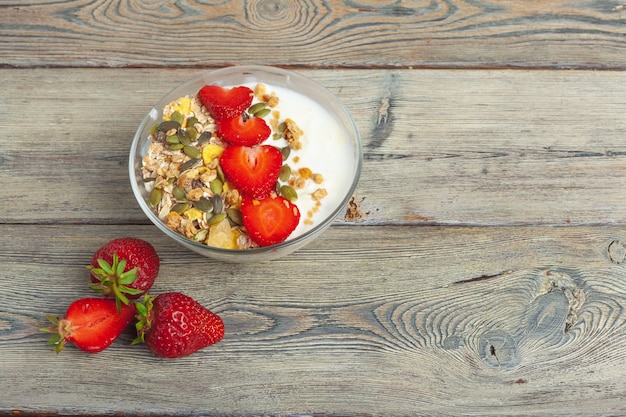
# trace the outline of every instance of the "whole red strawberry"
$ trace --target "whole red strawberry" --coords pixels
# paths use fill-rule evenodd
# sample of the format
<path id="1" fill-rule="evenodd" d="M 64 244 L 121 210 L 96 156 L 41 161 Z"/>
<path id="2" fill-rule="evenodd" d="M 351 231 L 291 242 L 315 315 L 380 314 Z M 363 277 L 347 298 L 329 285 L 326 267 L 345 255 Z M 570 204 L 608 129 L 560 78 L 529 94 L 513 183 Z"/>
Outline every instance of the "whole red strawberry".
<path id="1" fill-rule="evenodd" d="M 153 297 L 147 294 L 142 302 L 137 302 L 137 330 L 138 336 L 133 343 L 145 342 L 154 356 L 167 358 L 176 358 L 190 355 L 200 349 L 211 345 L 221 340 L 224 335 L 224 327 L 222 319 L 190 297 L 178 292 L 169 292 Z"/>
<path id="2" fill-rule="evenodd" d="M 68 308 L 64 318 L 60 319 L 54 316 L 47 316 L 48 320 L 52 323 L 51 327 L 40 329 L 43 331 L 53 333 L 48 343 L 58 353 L 62 351 L 68 341 L 72 343 L 81 350 L 91 353 L 97 353 L 108 347 L 124 330 L 133 320 L 136 313 L 135 304 L 121 305 L 119 312 L 115 300 L 108 298 L 85 298 L 74 301 Z"/>
<path id="3" fill-rule="evenodd" d="M 93 256 L 89 267 L 92 289 L 106 296 L 115 297 L 117 303 L 129 304 L 131 299 L 137 299 L 151 288 L 158 274 L 160 266 L 160 260 L 154 248 L 149 242 L 136 238 L 126 237 L 112 240 L 97 250 Z"/>

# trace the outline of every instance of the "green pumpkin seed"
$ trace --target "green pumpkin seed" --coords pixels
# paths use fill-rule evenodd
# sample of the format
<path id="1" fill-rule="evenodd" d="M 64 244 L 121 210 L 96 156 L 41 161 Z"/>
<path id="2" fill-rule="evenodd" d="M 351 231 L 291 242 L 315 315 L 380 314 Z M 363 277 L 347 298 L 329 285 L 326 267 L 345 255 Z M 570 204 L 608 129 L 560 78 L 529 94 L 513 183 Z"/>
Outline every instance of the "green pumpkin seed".
<path id="1" fill-rule="evenodd" d="M 243 220 L 241 211 L 237 209 L 233 208 L 229 208 L 226 212 L 226 213 L 228 217 L 234 224 L 239 226 L 243 225 Z"/>
<path id="2" fill-rule="evenodd" d="M 277 133 L 278 133 L 282 136 L 286 128 L 286 123 L 284 122 L 282 122 L 278 124 L 277 129 Z"/>
<path id="3" fill-rule="evenodd" d="M 286 164 L 281 167 L 281 168 L 279 176 L 279 180 L 283 182 L 287 182 L 291 176 L 291 169 L 289 165 Z"/>
<path id="4" fill-rule="evenodd" d="M 223 184 L 226 180 L 223 171 L 220 165 L 218 165 L 217 168 L 216 167 L 218 177 L 222 182 Z"/>
<path id="5" fill-rule="evenodd" d="M 181 172 L 183 172 L 187 170 L 195 167 L 198 165 L 202 162 L 201 158 L 193 158 L 189 160 L 188 160 L 182 164 L 181 164 L 179 168 Z"/>
<path id="6" fill-rule="evenodd" d="M 184 145 L 180 143 L 174 143 L 176 144 L 172 144 L 168 145 L 168 149 L 173 151 L 180 150 L 184 148 Z"/>
<path id="7" fill-rule="evenodd" d="M 201 156 L 201 151 L 198 149 L 192 146 L 184 146 L 183 151 L 185 154 L 191 158 L 200 158 Z"/>
<path id="8" fill-rule="evenodd" d="M 176 144 L 180 143 L 180 141 L 178 135 L 172 135 L 166 137 L 166 142 L 172 144 Z"/>
<path id="9" fill-rule="evenodd" d="M 216 194 L 211 197 L 211 201 L 213 204 L 213 209 L 214 213 L 222 213 L 224 208 L 222 199 L 219 194 Z"/>
<path id="10" fill-rule="evenodd" d="M 278 133 L 274 133 L 272 137 L 274 141 L 275 140 L 278 140 L 282 138 L 282 135 Z"/>
<path id="11" fill-rule="evenodd" d="M 195 130 L 195 125 L 199 123 L 198 119 L 197 118 L 192 116 L 193 117 L 189 117 L 186 122 L 186 127 L 189 128 L 194 128 Z"/>
<path id="12" fill-rule="evenodd" d="M 160 124 L 156 123 L 152 125 L 149 132 L 151 136 L 152 135 L 155 135 L 159 130 L 159 125 Z"/>
<path id="13" fill-rule="evenodd" d="M 207 221 L 208 224 L 211 225 L 216 224 L 220 222 L 226 218 L 226 213 L 217 213 L 210 217 Z"/>
<path id="14" fill-rule="evenodd" d="M 201 230 L 197 232 L 193 239 L 197 242 L 202 242 L 206 240 L 208 233 L 208 229 L 201 229 Z"/>
<path id="15" fill-rule="evenodd" d="M 183 115 L 178 111 L 175 111 L 171 114 L 170 119 L 171 120 L 176 122 L 180 125 L 179 126 L 183 124 L 184 119 Z"/>
<path id="16" fill-rule="evenodd" d="M 155 207 L 161 202 L 162 196 L 162 192 L 160 189 L 154 188 L 150 191 L 149 198 L 149 205 L 154 208 Z"/>
<path id="17" fill-rule="evenodd" d="M 169 177 L 167 181 L 168 181 L 168 184 L 172 184 L 178 179 L 175 177 Z"/>
<path id="18" fill-rule="evenodd" d="M 174 196 L 177 200 L 182 201 L 186 200 L 186 191 L 184 187 L 175 186 L 172 192 Z"/>
<path id="19" fill-rule="evenodd" d="M 254 117 L 263 118 L 270 114 L 271 110 L 272 109 L 266 108 L 264 108 L 254 113 Z"/>
<path id="20" fill-rule="evenodd" d="M 281 149 L 280 149 L 283 161 L 284 161 L 288 159 L 290 155 L 291 149 L 289 146 L 287 146 Z"/>
<path id="21" fill-rule="evenodd" d="M 181 126 L 182 125 L 178 122 L 173 120 L 168 120 L 170 121 L 165 121 L 161 122 L 158 126 L 158 130 L 163 132 L 167 132 L 173 129 L 178 130 Z"/>
<path id="22" fill-rule="evenodd" d="M 183 203 L 178 203 L 174 205 L 171 209 L 171 211 L 181 214 L 188 210 L 192 206 L 187 202 L 181 202 Z"/>
<path id="23" fill-rule="evenodd" d="M 253 105 L 248 109 L 248 113 L 254 115 L 258 112 L 267 108 L 267 103 L 263 102 L 260 102 Z"/>
<path id="24" fill-rule="evenodd" d="M 200 211 L 207 212 L 207 213 L 213 211 L 213 204 L 211 200 L 207 198 L 203 197 L 202 196 L 199 200 L 192 202 L 193 206 L 200 210 Z"/>
<path id="25" fill-rule="evenodd" d="M 280 193 L 283 197 L 292 202 L 293 202 L 297 201 L 298 197 L 298 195 L 296 191 L 291 187 L 287 185 L 283 185 L 280 189 Z"/>
<path id="26" fill-rule="evenodd" d="M 221 194 L 223 189 L 223 185 L 222 181 L 218 178 L 217 178 L 210 182 L 210 187 L 214 194 Z"/>
<path id="27" fill-rule="evenodd" d="M 177 131 L 177 136 L 179 140 L 183 145 L 187 146 L 191 145 L 192 141 L 187 129 L 181 129 Z"/>
<path id="28" fill-rule="evenodd" d="M 198 132 L 196 128 L 194 127 L 188 127 L 186 130 L 187 133 L 191 141 L 196 141 L 198 137 Z"/>

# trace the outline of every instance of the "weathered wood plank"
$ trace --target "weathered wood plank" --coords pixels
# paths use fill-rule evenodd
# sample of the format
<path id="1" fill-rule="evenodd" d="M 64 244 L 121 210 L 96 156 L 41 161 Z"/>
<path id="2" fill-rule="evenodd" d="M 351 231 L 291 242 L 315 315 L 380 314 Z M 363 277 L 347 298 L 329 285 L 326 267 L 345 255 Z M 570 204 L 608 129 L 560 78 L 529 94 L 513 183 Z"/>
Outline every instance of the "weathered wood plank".
<path id="1" fill-rule="evenodd" d="M 363 138 L 365 159 L 363 174 L 354 199 L 362 211 L 361 222 L 368 224 L 441 224 L 510 225 L 623 224 L 626 220 L 626 179 L 624 175 L 626 152 L 622 139 L 626 126 L 626 73 L 578 71 L 363 70 L 301 70 L 337 94 L 352 113 Z M 147 222 L 132 196 L 127 174 L 127 155 L 136 127 L 152 104 L 181 81 L 197 74 L 200 70 L 96 69 L 42 69 L 24 70 L 0 69 L 4 82 L 0 87 L 1 130 L 0 173 L 4 198 L 0 200 L 0 218 L 3 223 L 143 223 Z"/>
<path id="2" fill-rule="evenodd" d="M 623 20 L 626 15 L 626 8 L 617 0 L 593 2 L 538 0 L 522 3 L 512 0 L 426 2 L 396 1 L 356 2 L 339 0 L 299 2 L 269 1 L 265 2 L 145 1 L 63 1 L 0 2 L 0 65 L 20 67 L 58 66 L 67 67 L 184 66 L 220 66 L 238 63 L 249 63 L 317 67 L 528 67 L 557 68 L 626 68 L 626 46 Z"/>
<path id="3" fill-rule="evenodd" d="M 331 227 L 316 243 L 279 261 L 255 265 L 231 265 L 208 260 L 173 245 L 151 226 L 82 226 L 0 225 L 0 321 L 0 411 L 54 411 L 62 413 L 192 413 L 203 415 L 239 414 L 424 415 L 618 415 L 626 412 L 625 323 L 626 300 L 625 231 L 619 227 Z M 190 357 L 173 361 L 154 360 L 142 346 L 129 346 L 130 331 L 105 352 L 90 356 L 71 347 L 57 356 L 45 346 L 46 336 L 37 332 L 45 314 L 61 314 L 65 306 L 77 297 L 89 295 L 85 266 L 99 244 L 120 235 L 132 235 L 152 241 L 164 262 L 154 293 L 177 289 L 193 296 L 223 316 L 228 331 L 223 341 Z M 117 392 L 134 392 L 123 400 L 111 401 L 111 383 Z"/>

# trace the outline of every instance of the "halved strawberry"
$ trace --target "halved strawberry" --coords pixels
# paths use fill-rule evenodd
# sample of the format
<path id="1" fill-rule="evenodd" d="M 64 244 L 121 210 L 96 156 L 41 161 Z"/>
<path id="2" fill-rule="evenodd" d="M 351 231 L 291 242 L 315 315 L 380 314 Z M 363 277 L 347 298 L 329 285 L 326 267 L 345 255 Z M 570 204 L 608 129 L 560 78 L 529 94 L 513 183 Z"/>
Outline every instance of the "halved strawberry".
<path id="1" fill-rule="evenodd" d="M 269 195 L 270 191 L 274 190 L 279 176 L 282 165 L 282 153 L 276 148 L 269 145 L 263 145 L 251 147 L 236 145 L 226 147 L 220 158 L 220 165 L 227 180 L 245 196 L 259 199 Z"/>
<path id="2" fill-rule="evenodd" d="M 134 303 L 120 305 L 119 312 L 115 300 L 108 298 L 85 298 L 74 301 L 68 308 L 64 318 L 51 316 L 46 317 L 52 323 L 51 327 L 40 329 L 53 334 L 47 343 L 59 354 L 69 340 L 80 349 L 90 353 L 97 353 L 108 347 L 124 330 L 135 318 L 136 308 Z"/>
<path id="3" fill-rule="evenodd" d="M 199 90 L 198 97 L 203 106 L 207 109 L 213 119 L 217 120 L 234 118 L 242 114 L 251 104 L 254 92 L 250 88 L 243 86 L 239 86 L 231 88 L 226 88 L 216 85 L 206 85 Z"/>
<path id="4" fill-rule="evenodd" d="M 274 193 L 266 198 L 259 200 L 247 197 L 243 199 L 241 208 L 243 224 L 252 240 L 261 246 L 267 246 L 283 242 L 293 231 L 299 223 L 300 217 L 300 213 L 298 207 L 285 198 Z"/>
<path id="5" fill-rule="evenodd" d="M 217 135 L 230 144 L 234 145 L 253 146 L 259 144 L 269 137 L 271 133 L 271 129 L 267 124 L 264 119 L 258 117 L 250 116 L 245 112 L 236 117 L 228 119 L 223 119 L 216 121 L 216 131 Z"/>

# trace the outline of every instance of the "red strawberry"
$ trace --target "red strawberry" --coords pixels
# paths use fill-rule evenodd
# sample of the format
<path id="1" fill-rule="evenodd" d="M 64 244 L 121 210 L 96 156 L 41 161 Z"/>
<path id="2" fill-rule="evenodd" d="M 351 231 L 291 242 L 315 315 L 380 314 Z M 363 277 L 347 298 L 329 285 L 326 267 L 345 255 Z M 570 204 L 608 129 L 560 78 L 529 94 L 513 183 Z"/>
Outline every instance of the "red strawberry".
<path id="1" fill-rule="evenodd" d="M 92 283 L 90 287 L 106 296 L 115 297 L 118 304 L 130 304 L 129 299 L 136 299 L 147 292 L 152 286 L 159 272 L 160 260 L 154 248 L 149 242 L 135 238 L 126 237 L 112 240 L 97 250 L 92 257 L 91 264 L 88 268 L 91 272 L 90 276 Z"/>
<path id="2" fill-rule="evenodd" d="M 216 123 L 216 131 L 217 135 L 230 144 L 233 145 L 253 146 L 259 144 L 269 137 L 271 133 L 271 129 L 267 124 L 264 119 L 258 117 L 250 116 L 246 112 L 234 118 L 218 120 Z"/>
<path id="3" fill-rule="evenodd" d="M 199 100 L 215 120 L 228 119 L 236 117 L 240 115 L 251 105 L 253 97 L 253 92 L 250 88 L 243 86 L 234 87 L 229 89 L 216 85 L 206 85 L 199 90 L 198 95 Z"/>
<path id="4" fill-rule="evenodd" d="M 52 316 L 46 317 L 54 325 L 40 330 L 53 333 L 48 343 L 57 353 L 62 351 L 68 341 L 72 342 L 77 348 L 90 353 L 97 353 L 108 347 L 124 330 L 133 320 L 136 313 L 135 304 L 123 305 L 118 312 L 115 300 L 103 298 L 84 298 L 71 303 L 62 319 Z"/>
<path id="5" fill-rule="evenodd" d="M 243 220 L 243 224 L 252 240 L 262 246 L 267 246 L 283 242 L 293 231 L 299 223 L 300 217 L 300 212 L 296 205 L 281 196 L 273 193 L 265 199 L 257 200 L 248 197 L 243 199 L 241 209 Z"/>
<path id="6" fill-rule="evenodd" d="M 228 181 L 243 194 L 255 198 L 263 198 L 268 195 L 274 189 L 279 176 L 282 165 L 282 153 L 276 148 L 269 145 L 263 145 L 252 147 L 234 145 L 226 148 L 220 158 L 220 165 Z"/>
<path id="7" fill-rule="evenodd" d="M 144 297 L 143 303 L 137 303 L 138 316 L 137 329 L 138 336 L 133 343 L 145 342 L 154 356 L 167 358 L 176 358 L 189 355 L 200 349 L 211 345 L 221 340 L 224 335 L 224 327 L 222 319 L 188 296 L 178 292 L 161 293 L 154 298 L 148 295 Z"/>

